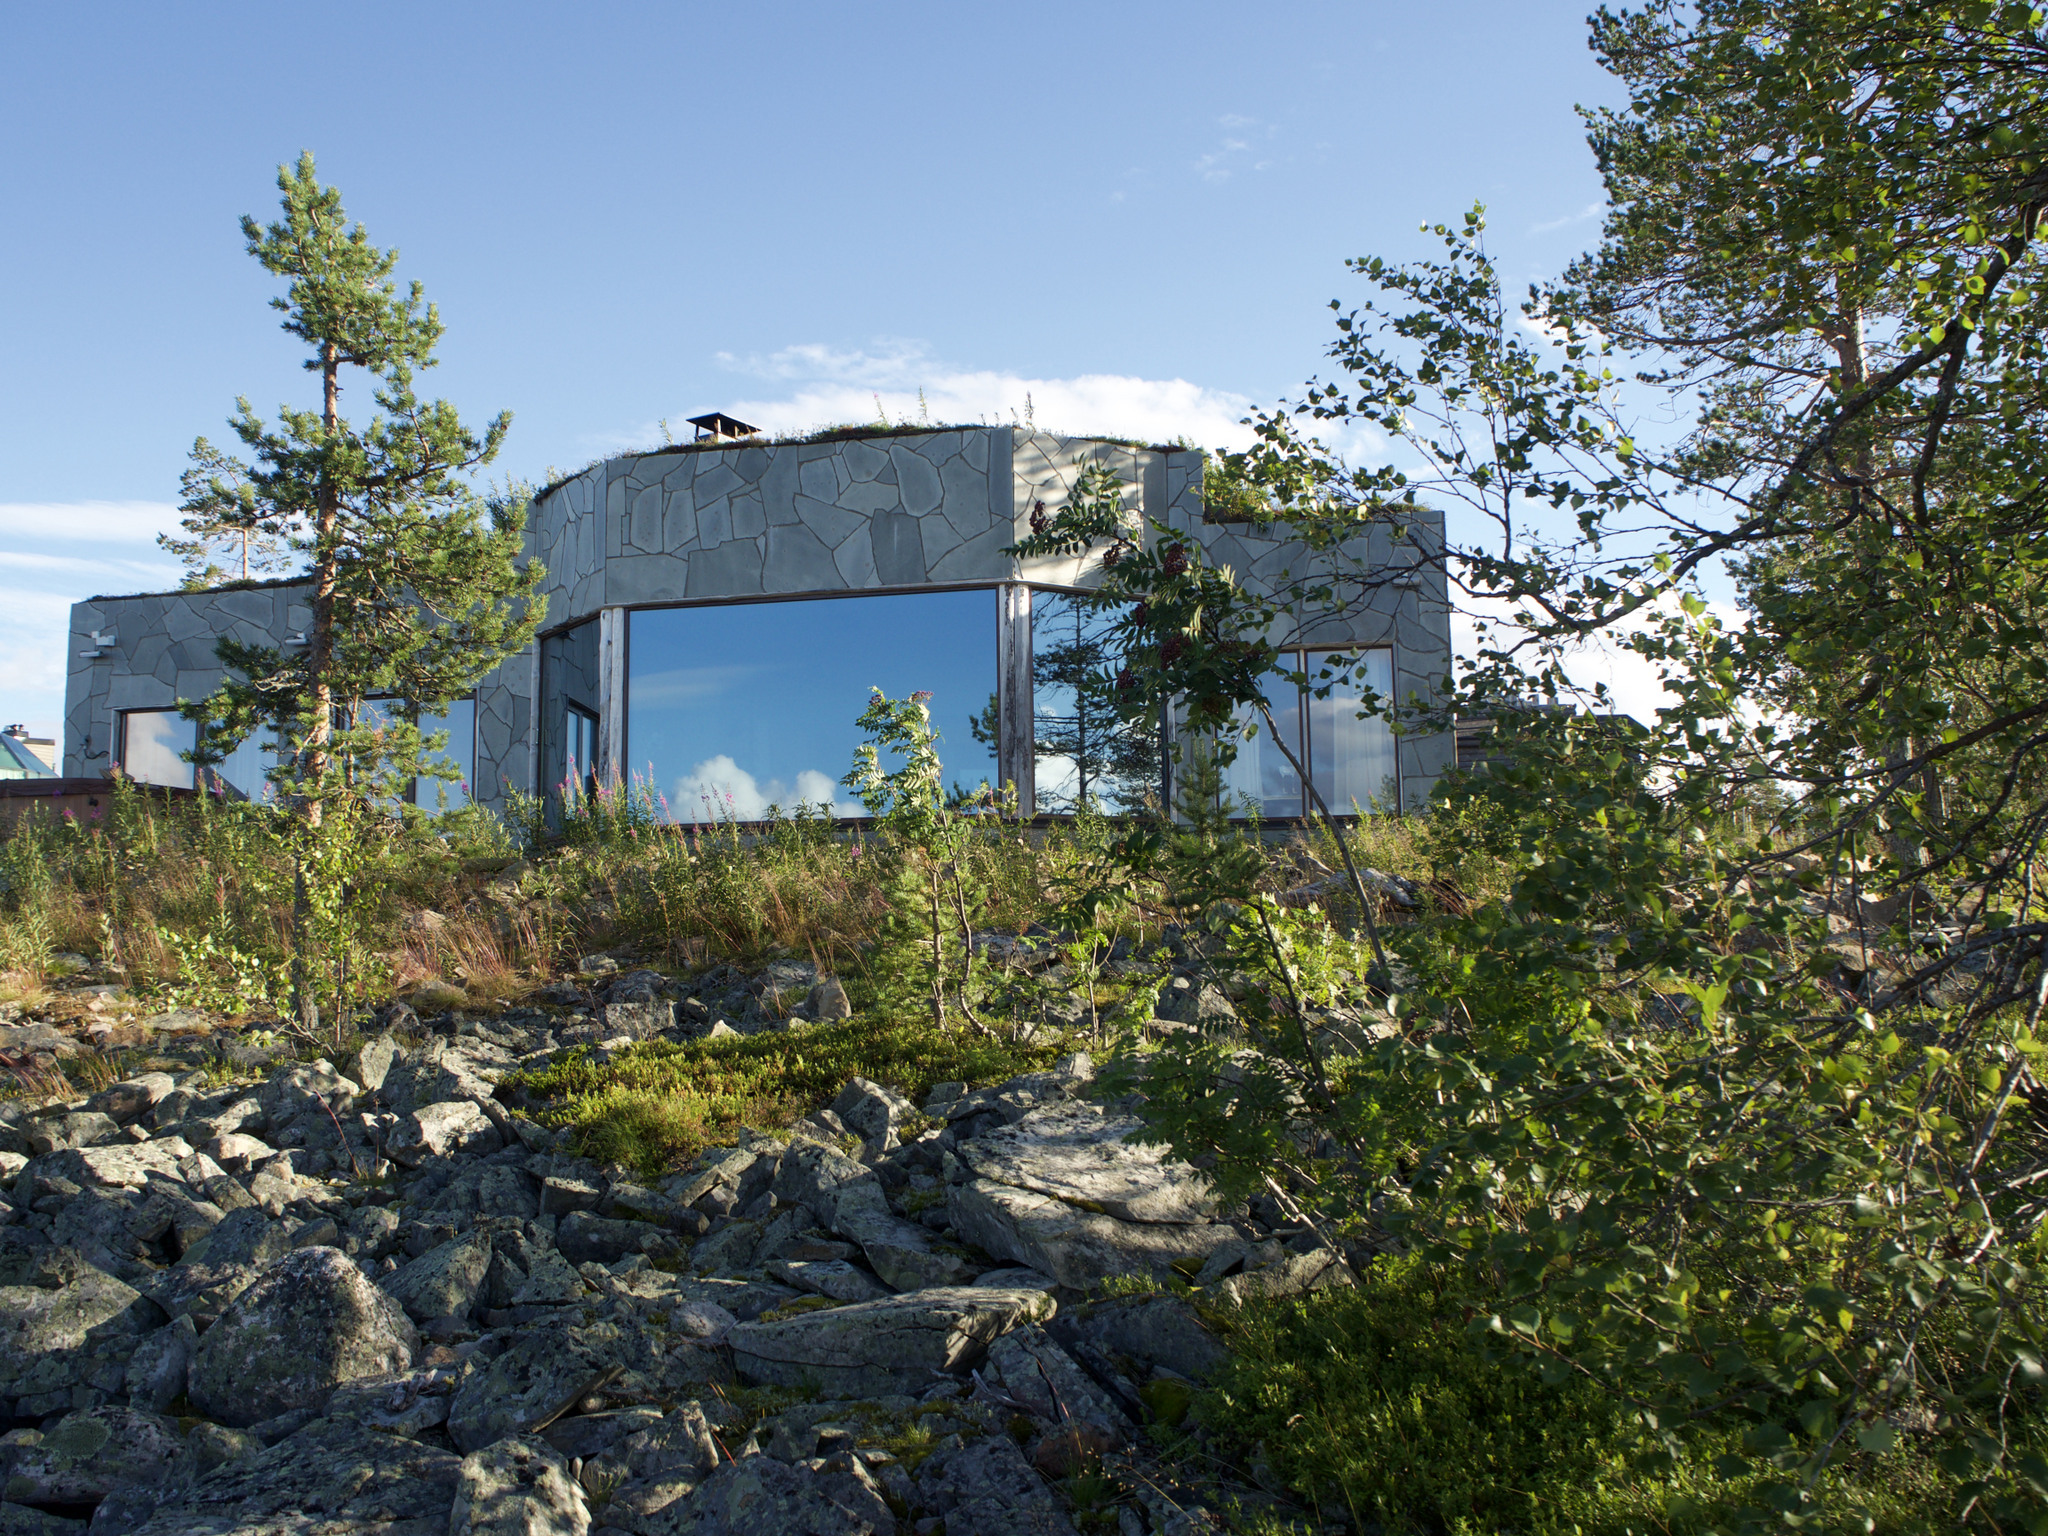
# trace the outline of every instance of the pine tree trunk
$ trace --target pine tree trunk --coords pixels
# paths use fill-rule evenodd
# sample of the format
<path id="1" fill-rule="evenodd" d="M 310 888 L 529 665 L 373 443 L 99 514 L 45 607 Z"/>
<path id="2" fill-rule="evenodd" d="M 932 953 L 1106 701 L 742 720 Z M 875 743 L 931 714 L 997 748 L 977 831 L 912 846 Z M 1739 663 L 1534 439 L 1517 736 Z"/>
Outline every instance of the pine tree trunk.
<path id="1" fill-rule="evenodd" d="M 339 514 L 338 497 L 330 478 L 322 483 L 316 505 L 314 552 L 311 575 L 313 587 L 307 665 L 310 701 L 306 734 L 301 748 L 299 808 L 308 834 L 318 831 L 322 822 L 321 796 L 330 760 L 333 696 L 332 679 L 334 595 L 337 583 L 337 553 L 334 536 Z M 318 1001 L 309 966 L 312 906 L 306 878 L 306 861 L 311 849 L 302 846 L 295 868 L 293 1006 L 302 1028 L 312 1037 L 318 1034 Z M 331 341 L 322 347 L 323 425 L 330 444 L 338 432 L 339 352 Z M 310 781 L 316 792 L 305 793 Z"/>

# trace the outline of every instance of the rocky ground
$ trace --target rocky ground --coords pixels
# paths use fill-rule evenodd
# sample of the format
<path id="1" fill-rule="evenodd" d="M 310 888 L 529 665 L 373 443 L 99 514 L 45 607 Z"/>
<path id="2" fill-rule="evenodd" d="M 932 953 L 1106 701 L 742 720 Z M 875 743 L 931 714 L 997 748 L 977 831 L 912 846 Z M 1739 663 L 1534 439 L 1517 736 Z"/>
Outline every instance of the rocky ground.
<path id="1" fill-rule="evenodd" d="M 149 1068 L 84 1099 L 0 1106 L 1 1533 L 167 1536 L 771 1533 L 985 1536 L 1209 1531 L 1226 1499 L 1260 1494 L 1188 1478 L 1160 1456 L 1149 1426 L 1179 1423 L 1197 1380 L 1223 1357 L 1204 1308 L 1347 1280 L 1347 1261 L 1269 1202 L 1224 1211 L 1196 1170 L 1128 1142 L 1133 1105 L 1102 1101 L 1086 1054 L 992 1087 L 941 1084 L 919 1105 L 862 1078 L 784 1137 L 751 1136 L 653 1184 L 571 1155 L 505 1079 L 564 1050 L 844 1016 L 845 994 L 793 961 L 752 976 L 721 967 L 690 987 L 595 956 L 537 1006 L 483 1017 L 399 1006 L 342 1073 L 183 1014 L 137 1019 L 109 986 L 61 1022 L 0 1023 L 0 1048 L 16 1063 L 81 1049 L 82 1038 L 134 1047 Z M 1227 1002 L 1194 992 L 1180 1002 L 1190 1021 Z M 1186 1281 L 1169 1292 L 1116 1278 Z"/>

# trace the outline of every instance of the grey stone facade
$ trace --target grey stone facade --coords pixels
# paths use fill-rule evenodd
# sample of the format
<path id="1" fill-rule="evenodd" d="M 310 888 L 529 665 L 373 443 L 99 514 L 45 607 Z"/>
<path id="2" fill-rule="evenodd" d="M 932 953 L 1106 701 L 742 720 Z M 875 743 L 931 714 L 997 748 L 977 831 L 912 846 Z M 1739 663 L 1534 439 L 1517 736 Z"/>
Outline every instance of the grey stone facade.
<path id="1" fill-rule="evenodd" d="M 1026 534 L 1033 505 L 1061 506 L 1089 461 L 1105 461 L 1125 484 L 1129 508 L 1186 535 L 1254 586 L 1274 584 L 1304 553 L 1247 525 L 1206 523 L 1201 504 L 1202 455 L 1192 450 L 1148 449 L 1001 426 L 813 443 L 696 445 L 611 459 L 545 491 L 530 511 L 530 549 L 546 566 L 547 617 L 540 648 L 575 671 L 550 674 L 548 700 L 538 698 L 542 668 L 533 648 L 498 667 L 478 690 L 475 792 L 487 804 L 559 779 L 563 764 L 544 760 L 540 719 L 551 716 L 565 687 L 589 697 L 600 717 L 598 772 L 613 774 L 623 733 L 625 615 L 632 607 L 953 587 L 998 588 L 1003 594 L 993 656 L 1005 723 L 1002 771 L 1029 795 L 1029 589 L 1085 586 L 1084 560 L 1020 561 L 1002 551 Z M 94 599 L 73 607 L 64 772 L 85 775 L 107 772 L 120 712 L 200 696 L 221 680 L 212 647 L 219 634 L 282 645 L 308 622 L 298 587 L 279 585 L 238 590 Z M 1399 694 L 1431 700 L 1450 663 L 1447 591 L 1440 562 L 1417 562 L 1417 549 L 1441 544 L 1441 525 L 1425 516 L 1404 548 L 1385 542 L 1367 552 L 1375 565 L 1417 565 L 1413 576 L 1375 591 L 1339 620 L 1275 639 L 1310 645 L 1391 645 Z M 1451 760 L 1449 735 L 1409 734 L 1400 745 L 1402 799 L 1416 804 Z"/>

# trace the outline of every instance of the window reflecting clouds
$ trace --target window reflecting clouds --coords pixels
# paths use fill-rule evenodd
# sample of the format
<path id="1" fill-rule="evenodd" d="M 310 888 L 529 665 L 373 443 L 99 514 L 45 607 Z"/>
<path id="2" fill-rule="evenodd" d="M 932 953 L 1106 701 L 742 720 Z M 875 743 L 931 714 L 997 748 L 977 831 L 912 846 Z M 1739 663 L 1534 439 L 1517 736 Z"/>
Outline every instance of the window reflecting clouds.
<path id="1" fill-rule="evenodd" d="M 800 803 L 826 807 L 837 817 L 866 814 L 840 783 L 863 736 L 855 724 L 874 687 L 896 699 L 927 690 L 948 784 L 971 788 L 997 776 L 993 751 L 972 729 L 995 685 L 995 593 L 977 590 L 634 611 L 628 633 L 626 760 L 630 778 L 650 778 L 672 821 L 758 820 L 772 804 L 790 812 Z"/>

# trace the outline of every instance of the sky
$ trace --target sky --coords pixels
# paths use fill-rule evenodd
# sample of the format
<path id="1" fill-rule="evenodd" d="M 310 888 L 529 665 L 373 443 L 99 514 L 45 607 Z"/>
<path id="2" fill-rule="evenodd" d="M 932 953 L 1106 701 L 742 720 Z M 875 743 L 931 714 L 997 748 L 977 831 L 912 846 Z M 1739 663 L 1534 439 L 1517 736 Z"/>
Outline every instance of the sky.
<path id="1" fill-rule="evenodd" d="M 222 441 L 237 395 L 264 411 L 318 402 L 268 302 L 277 284 L 244 253 L 238 218 L 274 214 L 276 166 L 308 148 L 377 243 L 400 248 L 399 277 L 420 280 L 446 325 L 439 368 L 423 382 L 477 422 L 508 408 L 515 422 L 493 476 L 537 479 L 661 437 L 711 408 L 778 430 L 928 411 L 932 420 L 1031 419 L 1040 427 L 1231 444 L 1246 411 L 1298 391 L 1332 334 L 1328 301 L 1365 296 L 1345 257 L 1429 255 L 1420 226 L 1487 204 L 1490 244 L 1510 291 L 1557 272 L 1597 234 L 1602 193 L 1575 108 L 1619 99 L 1586 47 L 1583 0 L 1215 4 L 674 4 L 266 4 L 4 6 L 0 14 L 0 720 L 54 736 L 61 721 L 67 607 L 85 596 L 173 587 L 179 570 L 153 538 L 175 524 L 179 477 L 196 436 Z"/>

